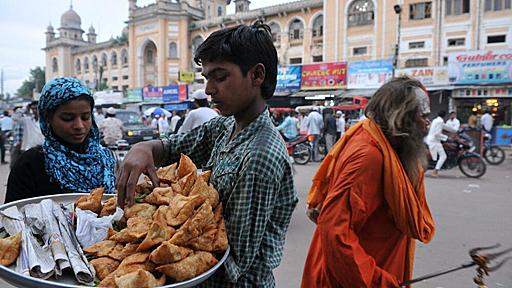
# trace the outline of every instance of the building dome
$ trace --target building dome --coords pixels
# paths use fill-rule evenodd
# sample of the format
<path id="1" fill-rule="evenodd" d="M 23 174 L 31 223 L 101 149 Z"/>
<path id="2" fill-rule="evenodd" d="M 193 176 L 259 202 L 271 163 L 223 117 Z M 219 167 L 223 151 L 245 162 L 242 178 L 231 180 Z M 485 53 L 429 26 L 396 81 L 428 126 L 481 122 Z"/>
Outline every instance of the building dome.
<path id="1" fill-rule="evenodd" d="M 52 25 L 50 24 L 52 23 L 50 23 L 47 28 L 47 32 L 49 32 L 53 33 L 54 31 L 54 29 Z"/>
<path id="2" fill-rule="evenodd" d="M 93 26 L 92 27 L 92 23 L 89 29 L 89 33 L 91 34 L 95 34 L 95 30 Z"/>
<path id="3" fill-rule="evenodd" d="M 68 28 L 81 29 L 81 19 L 79 15 L 71 8 L 69 10 L 64 13 L 61 17 L 61 27 L 64 28 Z"/>

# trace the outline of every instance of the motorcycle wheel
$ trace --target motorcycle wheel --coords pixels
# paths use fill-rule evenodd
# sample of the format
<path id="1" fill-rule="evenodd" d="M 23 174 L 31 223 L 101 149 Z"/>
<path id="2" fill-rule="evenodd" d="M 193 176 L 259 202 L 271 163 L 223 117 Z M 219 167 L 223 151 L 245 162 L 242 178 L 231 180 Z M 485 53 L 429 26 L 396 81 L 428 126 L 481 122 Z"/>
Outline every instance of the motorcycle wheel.
<path id="1" fill-rule="evenodd" d="M 483 154 L 485 159 L 489 164 L 494 165 L 498 165 L 502 163 L 505 159 L 505 153 L 503 149 L 497 146 L 489 146 L 491 147 L 485 149 Z"/>
<path id="2" fill-rule="evenodd" d="M 292 155 L 293 155 L 294 162 L 299 165 L 304 165 L 308 163 L 310 161 L 311 157 L 311 150 L 309 146 L 303 143 L 299 144 L 295 147 Z"/>
<path id="3" fill-rule="evenodd" d="M 473 156 L 470 156 L 464 157 L 460 160 L 458 165 L 461 172 L 466 176 L 472 178 L 479 178 L 485 174 L 486 172 L 486 165 L 482 158 L 477 156 L 471 155 Z"/>

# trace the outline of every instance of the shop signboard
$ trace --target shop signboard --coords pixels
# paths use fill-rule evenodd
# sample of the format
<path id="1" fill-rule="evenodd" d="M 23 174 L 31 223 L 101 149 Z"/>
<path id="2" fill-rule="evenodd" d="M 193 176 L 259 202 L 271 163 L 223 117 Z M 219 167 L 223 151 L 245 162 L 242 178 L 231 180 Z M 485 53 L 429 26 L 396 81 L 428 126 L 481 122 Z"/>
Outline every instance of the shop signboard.
<path id="1" fill-rule="evenodd" d="M 503 49 L 501 50 L 486 50 L 459 52 L 453 53 L 449 55 L 448 72 L 449 82 L 452 84 L 500 84 L 512 82 L 512 49 Z"/>
<path id="2" fill-rule="evenodd" d="M 143 88 L 143 102 L 148 103 L 161 103 L 162 101 L 163 90 L 162 87 L 151 86 L 147 86 Z"/>
<path id="3" fill-rule="evenodd" d="M 419 67 L 415 68 L 410 68 L 398 69 L 396 75 L 401 76 L 406 76 L 417 79 L 419 81 L 425 86 L 443 86 L 449 84 L 448 77 L 448 71 L 447 67 Z"/>
<path id="4" fill-rule="evenodd" d="M 188 97 L 188 85 L 179 85 L 178 90 L 179 88 L 178 95 L 178 100 L 181 101 L 186 101 Z"/>
<path id="5" fill-rule="evenodd" d="M 335 63 L 329 63 L 317 64 L 303 65 L 301 73 L 301 90 L 331 89 L 341 89 L 346 88 L 346 74 L 347 66 L 346 62 L 339 62 Z"/>
<path id="6" fill-rule="evenodd" d="M 142 89 L 140 88 L 136 88 L 134 89 L 128 89 L 127 92 L 127 102 L 142 102 L 143 97 L 142 94 Z"/>
<path id="7" fill-rule="evenodd" d="M 162 98 L 164 103 L 174 102 L 178 102 L 179 100 L 179 86 L 177 85 L 170 85 L 162 87 L 163 91 Z"/>
<path id="8" fill-rule="evenodd" d="M 301 83 L 301 68 L 300 64 L 295 66 L 279 66 L 278 69 L 276 91 L 299 90 Z"/>
<path id="9" fill-rule="evenodd" d="M 378 88 L 390 79 L 392 78 L 392 74 L 393 68 L 392 60 L 374 60 L 370 61 L 364 61 L 348 62 L 348 89 L 373 89 Z"/>
<path id="10" fill-rule="evenodd" d="M 186 102 L 184 103 L 178 103 L 168 104 L 164 105 L 164 109 L 168 110 L 169 111 L 178 111 L 187 110 L 189 106 L 187 105 L 190 105 Z"/>

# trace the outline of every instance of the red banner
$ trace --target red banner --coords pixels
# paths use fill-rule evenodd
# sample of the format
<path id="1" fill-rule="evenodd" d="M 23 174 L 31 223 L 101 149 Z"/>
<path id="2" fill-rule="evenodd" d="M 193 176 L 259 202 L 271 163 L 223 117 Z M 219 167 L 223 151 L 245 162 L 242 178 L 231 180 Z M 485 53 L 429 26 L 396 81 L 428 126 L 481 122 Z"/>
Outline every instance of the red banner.
<path id="1" fill-rule="evenodd" d="M 301 90 L 326 89 L 342 89 L 346 87 L 347 62 L 340 62 L 338 63 L 328 63 L 318 64 L 302 65 Z"/>
<path id="2" fill-rule="evenodd" d="M 188 97 L 188 85 L 179 84 L 179 101 L 186 101 Z"/>

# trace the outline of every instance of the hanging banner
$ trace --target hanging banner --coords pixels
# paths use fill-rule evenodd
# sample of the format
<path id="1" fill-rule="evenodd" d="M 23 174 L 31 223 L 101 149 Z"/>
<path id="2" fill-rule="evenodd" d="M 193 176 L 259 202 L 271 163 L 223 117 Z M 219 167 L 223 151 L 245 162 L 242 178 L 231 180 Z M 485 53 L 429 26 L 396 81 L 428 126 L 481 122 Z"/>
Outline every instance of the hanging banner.
<path id="1" fill-rule="evenodd" d="M 422 83 L 425 87 L 432 86 L 444 86 L 449 84 L 448 77 L 448 71 L 447 67 L 418 67 L 416 68 L 411 68 L 397 69 L 396 75 L 401 76 L 407 76 L 416 79 Z"/>
<path id="2" fill-rule="evenodd" d="M 136 88 L 134 89 L 128 89 L 127 92 L 127 102 L 142 102 L 143 97 L 141 88 Z"/>
<path id="3" fill-rule="evenodd" d="M 499 84 L 512 82 L 512 49 L 504 49 L 502 50 L 487 50 L 460 52 L 453 53 L 449 55 L 448 72 L 449 82 L 453 84 Z"/>
<path id="4" fill-rule="evenodd" d="M 392 78 L 392 73 L 393 67 L 392 60 L 375 60 L 371 61 L 364 61 L 348 62 L 348 89 L 371 89 L 378 88 Z"/>
<path id="5" fill-rule="evenodd" d="M 346 72 L 347 66 L 346 62 L 341 62 L 337 63 L 331 63 L 317 64 L 303 65 L 301 75 L 301 90 L 328 89 L 341 89 L 346 87 Z"/>
<path id="6" fill-rule="evenodd" d="M 190 83 L 194 82 L 195 78 L 195 73 L 191 71 L 179 71 L 179 81 Z"/>
<path id="7" fill-rule="evenodd" d="M 187 110 L 189 107 L 189 103 L 185 102 L 187 103 L 182 103 L 168 104 L 164 105 L 164 109 L 168 110 L 169 111 L 178 111 Z"/>
<path id="8" fill-rule="evenodd" d="M 276 91 L 299 90 L 300 90 L 301 80 L 301 68 L 300 64 L 295 66 L 279 66 L 278 69 Z"/>
<path id="9" fill-rule="evenodd" d="M 156 102 L 161 103 L 162 101 L 163 89 L 160 87 L 148 86 L 143 88 L 143 102 L 148 103 L 152 103 Z"/>

